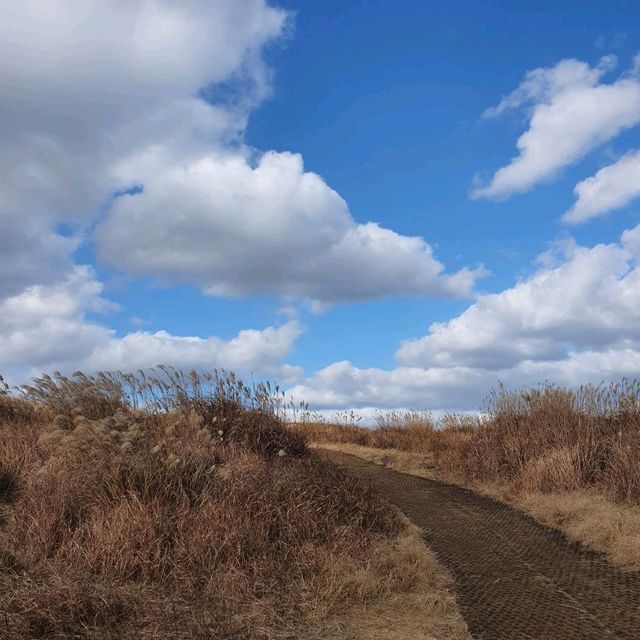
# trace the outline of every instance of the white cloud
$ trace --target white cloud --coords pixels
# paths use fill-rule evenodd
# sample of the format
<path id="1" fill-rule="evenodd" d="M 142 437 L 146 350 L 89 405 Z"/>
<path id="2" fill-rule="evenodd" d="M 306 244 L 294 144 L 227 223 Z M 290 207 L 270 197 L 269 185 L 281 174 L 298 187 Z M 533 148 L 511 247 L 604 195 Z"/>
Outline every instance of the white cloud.
<path id="1" fill-rule="evenodd" d="M 338 362 L 317 372 L 291 389 L 292 394 L 318 408 L 377 407 L 426 407 L 430 409 L 478 409 L 485 394 L 502 379 L 509 386 L 532 385 L 545 380 L 571 386 L 583 383 L 640 375 L 640 230 L 640 225 L 623 233 L 620 242 L 588 248 L 565 242 L 538 261 L 542 266 L 531 277 L 500 293 L 483 295 L 462 314 L 446 323 L 433 323 L 425 337 L 404 342 L 397 351 L 398 369 L 358 369 L 349 362 Z"/>
<path id="2" fill-rule="evenodd" d="M 636 256 L 640 256 L 640 225 L 634 228 L 624 231 L 621 237 L 621 245 L 627 250 Z"/>
<path id="3" fill-rule="evenodd" d="M 437 368 L 401 367 L 391 370 L 356 368 L 350 361 L 340 361 L 320 370 L 287 391 L 295 400 L 303 400 L 315 409 L 334 409 L 357 408 L 374 406 L 381 409 L 406 407 L 436 409 L 477 407 L 477 390 L 490 382 L 485 373 L 468 368 Z"/>
<path id="4" fill-rule="evenodd" d="M 96 215 L 98 206 L 119 184 L 110 167 L 137 146 L 155 140 L 171 140 L 174 146 L 228 142 L 239 135 L 246 123 L 247 109 L 265 93 L 267 73 L 260 55 L 264 46 L 282 33 L 288 16 L 262 0 L 170 1 L 143 0 L 133 3 L 117 0 L 28 0 L 0 4 L 0 84 L 4 89 L 0 105 L 0 300 L 33 285 L 54 283 L 72 270 L 72 255 L 83 236 L 76 224 Z M 199 88 L 211 82 L 229 81 L 238 77 L 249 86 L 244 102 L 231 109 L 213 107 L 194 97 Z M 60 222 L 74 222 L 73 239 L 61 234 L 57 229 Z"/>
<path id="5" fill-rule="evenodd" d="M 569 387 L 576 387 L 581 384 L 620 379 L 624 377 L 637 377 L 640 373 L 640 347 L 631 348 L 571 353 L 560 359 L 551 361 L 526 360 L 513 367 L 493 370 L 469 367 L 431 368 L 401 367 L 390 370 L 357 368 L 349 362 L 339 362 L 323 369 L 287 390 L 296 400 L 304 400 L 314 409 L 331 411 L 374 407 L 381 409 L 425 408 L 439 413 L 482 410 L 486 395 L 502 381 L 509 388 L 532 387 L 545 380 Z"/>
<path id="6" fill-rule="evenodd" d="M 207 84 L 226 80 L 243 66 L 262 65 L 259 55 L 264 44 L 281 34 L 287 17 L 285 12 L 269 6 L 265 0 L 184 0 L 178 3 L 170 0 L 140 0 L 136 2 L 117 0 L 24 0 L 19 3 L 4 3 L 2 9 L 2 36 L 0 50 L 3 59 L 0 75 L 3 85 L 12 87 L 11 95 L 6 96 L 8 102 L 30 103 L 31 108 L 40 109 L 45 103 L 50 114 L 59 105 L 61 113 L 72 101 L 89 110 L 113 108 L 122 111 L 136 105 L 188 94 Z"/>
<path id="7" fill-rule="evenodd" d="M 497 107 L 487 110 L 485 116 L 499 116 L 509 109 L 530 105 L 528 114 L 529 128 L 517 141 L 519 155 L 495 173 L 488 185 L 475 188 L 471 195 L 476 198 L 506 198 L 515 193 L 529 190 L 537 183 L 554 177 L 560 169 L 577 161 L 598 145 L 617 136 L 622 131 L 640 123 L 640 81 L 634 73 L 624 74 L 610 84 L 602 83 L 602 78 L 614 65 L 615 59 L 608 55 L 595 67 L 574 59 L 563 60 L 553 67 L 536 69 L 527 73 L 524 80 L 514 92 L 504 98 Z"/>
<path id="8" fill-rule="evenodd" d="M 334 302 L 393 296 L 468 295 L 478 274 L 465 270 L 448 276 L 424 239 L 400 235 L 375 223 L 357 224 L 343 199 L 316 174 L 305 170 L 299 154 L 253 151 L 242 141 L 249 112 L 268 92 L 268 71 L 261 57 L 265 46 L 284 33 L 287 16 L 261 0 L 143 0 L 133 3 L 120 0 L 27 1 L 0 4 L 0 82 L 4 88 L 0 112 L 0 212 L 4 234 L 0 239 L 0 362 L 17 376 L 26 371 L 148 367 L 161 361 L 180 367 L 225 367 L 291 381 L 301 372 L 283 363 L 302 329 L 295 320 L 260 330 L 244 330 L 230 340 L 138 330 L 123 336 L 91 319 L 88 313 L 110 311 L 95 273 L 89 267 L 73 266 L 73 252 L 97 218 L 97 207 L 115 190 L 140 185 L 142 191 L 116 198 L 98 226 L 97 245 L 103 258 L 126 271 L 174 282 L 193 282 L 212 295 L 278 294 L 290 305 L 304 297 L 316 311 Z M 333 364 L 292 387 L 303 398 L 322 407 L 371 406 L 453 408 L 477 408 L 477 400 L 499 377 L 514 383 L 533 383 L 545 377 L 568 383 L 639 372 L 639 281 L 640 227 L 624 233 L 620 243 L 587 248 L 568 245 L 564 254 L 545 260 L 531 278 L 498 295 L 480 297 L 466 312 L 448 323 L 433 325 L 427 337 L 404 344 L 398 352 L 399 367 L 392 371 L 360 369 L 347 362 Z M 522 154 L 475 195 L 497 197 L 526 189 L 587 153 L 592 147 L 640 121 L 640 83 L 632 73 L 605 85 L 601 78 L 613 65 L 610 57 L 594 68 L 573 59 L 530 73 L 520 87 L 491 112 L 495 115 L 526 104 L 531 105 L 529 129 L 518 142 Z M 226 83 L 238 86 L 234 100 L 212 106 L 197 96 L 209 84 L 219 89 Z M 56 225 L 71 221 L 74 237 L 64 237 Z"/>
<path id="9" fill-rule="evenodd" d="M 555 360 L 563 358 L 569 349 L 583 350 L 594 347 L 623 347 L 628 340 L 640 340 L 640 269 L 638 265 L 638 254 L 631 250 L 630 236 L 625 236 L 623 244 L 596 245 L 590 249 L 566 242 L 562 248 L 564 255 L 554 256 L 559 263 L 554 265 L 545 255 L 544 266 L 531 277 L 500 293 L 480 296 L 463 314 L 445 323 L 433 323 L 426 337 L 405 342 L 398 351 L 399 363 L 413 366 L 468 366 L 496 369 L 512 366 L 525 360 Z M 637 234 L 637 227 L 629 234 Z"/>
<path id="10" fill-rule="evenodd" d="M 259 331 L 246 329 L 230 340 L 138 330 L 119 338 L 112 329 L 90 319 L 87 313 L 109 309 L 92 268 L 74 265 L 74 253 L 91 234 L 101 206 L 116 192 L 142 186 L 140 194 L 116 197 L 98 234 L 101 255 L 132 273 L 150 273 L 166 280 L 195 282 L 213 295 L 275 294 L 292 304 L 298 297 L 314 299 L 317 306 L 330 301 L 397 295 L 467 295 L 477 274 L 464 270 L 448 277 L 424 240 L 399 235 L 372 223 L 357 225 L 344 202 L 317 174 L 304 171 L 300 156 L 287 153 L 257 153 L 244 145 L 243 136 L 251 109 L 269 93 L 269 71 L 262 58 L 265 47 L 285 33 L 290 15 L 261 0 L 142 0 L 133 3 L 120 0 L 29 0 L 0 4 L 0 81 L 4 94 L 0 106 L 0 218 L 4 227 L 0 243 L 0 363 L 13 372 L 147 366 L 163 361 L 183 367 L 220 366 L 290 380 L 299 370 L 281 363 L 302 330 L 295 320 Z M 214 106 L 202 98 L 203 92 L 223 96 Z"/>
<path id="11" fill-rule="evenodd" d="M 71 254 L 78 244 L 77 239 L 56 233 L 49 221 L 35 216 L 25 216 L 3 208 L 0 202 L 0 299 L 10 295 L 15 295 L 29 286 L 40 283 L 51 283 L 69 271 Z"/>
<path id="12" fill-rule="evenodd" d="M 141 138 L 160 133 L 165 136 L 185 112 L 163 122 L 156 114 L 172 111 L 172 104 L 190 99 L 206 84 L 231 80 L 240 75 L 252 88 L 245 96 L 250 102 L 264 95 L 266 71 L 261 58 L 263 46 L 282 33 L 287 17 L 284 12 L 268 6 L 264 0 L 188 0 L 178 3 L 167 0 L 141 0 L 137 2 L 102 0 L 26 0 L 16 3 L 3 3 L 0 7 L 0 84 L 4 87 L 0 111 L 0 183 L 4 191 L 13 194 L 26 209 L 46 204 L 47 213 L 62 216 L 92 213 L 96 204 L 106 196 L 111 186 L 107 167 Z"/>
<path id="13" fill-rule="evenodd" d="M 28 0 L 0 5 L 0 82 L 5 89 L 0 111 L 0 216 L 23 220 L 45 235 L 10 229 L 7 243 L 21 268 L 12 287 L 0 281 L 0 292 L 14 293 L 22 286 L 49 283 L 71 268 L 73 245 L 56 233 L 56 224 L 67 221 L 90 230 L 100 206 L 113 192 L 142 186 L 139 194 L 117 198 L 98 234 L 100 254 L 112 264 L 134 274 L 151 274 L 165 281 L 194 282 L 209 294 L 222 296 L 264 294 L 311 299 L 317 305 L 336 301 L 410 295 L 467 296 L 480 272 L 465 270 L 448 276 L 424 240 L 400 235 L 374 223 L 356 224 L 345 203 L 317 174 L 305 172 L 298 154 L 254 152 L 242 142 L 250 110 L 269 92 L 269 71 L 263 60 L 264 47 L 285 33 L 289 15 L 261 0 L 110 1 Z M 228 100 L 212 105 L 199 97 L 211 89 Z"/>
<path id="14" fill-rule="evenodd" d="M 87 359 L 87 370 L 135 370 L 166 363 L 185 370 L 223 368 L 242 374 L 276 375 L 285 382 L 299 373 L 298 367 L 282 364 L 282 360 L 287 356 L 301 331 L 300 325 L 292 321 L 277 327 L 268 327 L 262 330 L 241 330 L 232 340 L 224 340 L 214 336 L 206 338 L 172 335 L 165 331 L 149 332 L 138 331 L 119 338 L 112 338 L 103 344 L 95 345 Z"/>
<path id="15" fill-rule="evenodd" d="M 237 151 L 189 155 L 180 162 L 172 150 L 156 146 L 121 163 L 118 175 L 135 177 L 145 187 L 142 192 L 118 198 L 97 233 L 100 258 L 132 274 L 153 275 L 165 280 L 196 283 L 209 294 L 234 296 L 268 294 L 332 302 L 392 296 L 468 296 L 478 272 L 464 270 L 452 275 L 443 275 L 443 265 L 433 257 L 431 247 L 420 238 L 403 236 L 373 223 L 355 224 L 343 199 L 316 174 L 304 170 L 302 159 L 298 154 L 268 152 L 252 162 L 250 157 Z"/>
<path id="16" fill-rule="evenodd" d="M 592 176 L 577 184 L 574 191 L 577 197 L 576 203 L 564 214 L 563 219 L 566 223 L 577 224 L 601 216 L 615 209 L 623 207 L 640 195 L 640 151 L 635 150 L 626 154 L 613 164 L 605 167 Z"/>
<path id="17" fill-rule="evenodd" d="M 73 255 L 88 233 L 99 206 L 116 189 L 131 186 L 137 177 L 118 175 L 117 168 L 125 157 L 148 145 L 163 144 L 179 155 L 239 143 L 250 110 L 268 91 L 268 71 L 261 56 L 265 46 L 283 34 L 289 15 L 261 0 L 188 0 L 178 3 L 168 0 L 113 1 L 109 0 L 29 0 L 0 4 L 0 83 L 4 89 L 0 112 L 0 360 L 4 371 L 20 375 L 58 368 L 64 370 L 146 366 L 169 360 L 177 366 L 225 366 L 248 372 L 294 374 L 296 370 L 280 364 L 301 329 L 293 322 L 259 331 L 247 330 L 228 341 L 213 337 L 202 338 L 138 331 L 119 338 L 112 330 L 88 318 L 88 312 L 113 309 L 102 296 L 102 287 L 91 267 L 73 265 Z M 196 96 L 201 88 L 225 82 L 243 85 L 233 104 L 212 106 Z M 69 223 L 70 234 L 59 232 L 59 223 Z"/>
<path id="18" fill-rule="evenodd" d="M 18 294 L 0 301 L 0 363 L 13 370 L 22 370 L 28 368 L 39 371 L 56 368 L 66 369 L 84 361 L 87 354 L 91 352 L 95 345 L 109 340 L 113 334 L 108 329 L 85 320 L 86 311 L 109 311 L 109 303 L 101 297 L 102 285 L 96 280 L 93 271 L 87 267 L 77 267 L 62 280 L 50 285 L 35 285 L 27 288 Z"/>
<path id="19" fill-rule="evenodd" d="M 174 336 L 165 331 L 136 331 L 119 338 L 112 330 L 86 318 L 89 311 L 102 313 L 115 310 L 114 306 L 102 297 L 102 285 L 89 267 L 76 267 L 64 280 L 53 285 L 39 285 L 28 288 L 19 294 L 0 301 L 0 360 L 6 368 L 2 374 L 23 382 L 27 373 L 34 375 L 45 371 L 60 370 L 68 373 L 78 369 L 89 371 L 121 369 L 128 370 L 151 367 L 163 363 L 186 369 L 195 368 L 206 369 L 225 368 L 246 374 L 275 375 L 286 382 L 298 374 L 298 369 L 282 363 L 302 330 L 298 322 L 290 321 L 277 327 L 268 327 L 262 330 L 244 330 L 228 341 L 214 336 L 208 337 Z"/>

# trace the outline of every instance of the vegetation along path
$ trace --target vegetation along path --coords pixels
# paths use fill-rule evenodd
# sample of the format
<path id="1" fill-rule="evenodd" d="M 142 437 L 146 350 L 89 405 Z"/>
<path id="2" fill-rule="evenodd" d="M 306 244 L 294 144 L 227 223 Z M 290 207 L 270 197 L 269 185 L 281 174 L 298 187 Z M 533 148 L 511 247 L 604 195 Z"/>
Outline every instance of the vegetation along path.
<path id="1" fill-rule="evenodd" d="M 561 533 L 541 525 L 526 515 L 504 504 L 457 486 L 403 474 L 343 453 L 327 451 L 322 454 L 342 466 L 347 472 L 366 480 L 379 492 L 405 512 L 424 531 L 424 539 L 454 576 L 459 605 L 474 638 L 486 640 L 571 640 L 640 639 L 640 573 L 625 573 L 614 568 L 601 556 L 584 550 L 567 540 Z"/>

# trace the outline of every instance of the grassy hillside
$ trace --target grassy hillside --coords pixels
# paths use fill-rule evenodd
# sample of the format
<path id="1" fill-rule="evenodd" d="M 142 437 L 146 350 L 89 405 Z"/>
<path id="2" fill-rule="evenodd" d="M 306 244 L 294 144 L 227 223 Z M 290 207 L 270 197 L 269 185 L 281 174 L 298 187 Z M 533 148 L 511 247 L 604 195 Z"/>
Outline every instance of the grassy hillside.
<path id="1" fill-rule="evenodd" d="M 465 628 L 447 591 L 447 579 L 420 541 L 419 534 L 388 504 L 308 451 L 303 436 L 289 430 L 271 409 L 265 388 L 250 389 L 230 376 L 189 377 L 167 369 L 150 378 L 113 375 L 40 378 L 18 398 L 0 394 L 0 635 L 8 640 L 31 638 L 245 638 L 356 637 L 373 610 L 382 610 L 391 629 L 387 637 L 466 637 Z M 394 635 L 393 628 L 417 610 L 431 617 L 403 635 Z"/>

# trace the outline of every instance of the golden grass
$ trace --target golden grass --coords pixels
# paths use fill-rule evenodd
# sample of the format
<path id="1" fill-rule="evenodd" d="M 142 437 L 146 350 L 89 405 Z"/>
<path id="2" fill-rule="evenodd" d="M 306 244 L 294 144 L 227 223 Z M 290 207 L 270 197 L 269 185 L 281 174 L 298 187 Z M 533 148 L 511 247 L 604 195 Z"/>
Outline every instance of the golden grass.
<path id="1" fill-rule="evenodd" d="M 433 553 L 424 545 L 419 528 L 402 516 L 406 528 L 396 540 L 390 543 L 386 542 L 372 550 L 372 561 L 365 570 L 353 575 L 353 582 L 359 594 L 358 600 L 364 604 L 353 605 L 340 621 L 347 632 L 347 637 L 370 640 L 433 640 L 439 638 L 450 640 L 470 640 L 471 636 L 459 612 L 455 598 L 451 593 L 453 582 L 451 577 L 443 568 Z"/>
<path id="2" fill-rule="evenodd" d="M 311 442 L 308 447 L 338 451 L 357 456 L 370 462 L 388 467 L 401 472 L 425 478 L 439 478 L 439 474 L 434 464 L 434 458 L 432 454 L 414 454 L 394 449 L 382 449 L 347 443 L 325 443 Z"/>
<path id="3" fill-rule="evenodd" d="M 437 428 L 428 414 L 410 412 L 405 414 L 392 413 L 392 420 L 387 419 L 383 413 L 376 419 L 379 426 L 373 428 L 317 422 L 290 423 L 289 427 L 291 431 L 302 434 L 308 441 L 327 445 L 334 444 L 362 446 L 370 450 L 375 449 L 399 453 L 420 454 L 430 459 L 439 461 L 461 449 L 462 444 L 473 438 L 477 424 L 476 420 L 462 416 L 446 416 L 444 428 Z M 403 415 L 408 422 L 403 424 Z"/>
<path id="4" fill-rule="evenodd" d="M 27 399 L 2 397 L 0 419 L 0 635 L 8 640 L 27 638 L 171 638 L 376 638 L 469 638 L 449 591 L 449 580 L 422 543 L 418 534 L 391 505 L 308 450 L 302 436 L 290 431 L 265 403 L 227 379 L 210 394 L 176 386 L 150 411 L 137 410 L 109 379 L 92 391 L 92 378 L 82 376 L 70 381 L 62 376 L 35 384 Z"/>
<path id="5" fill-rule="evenodd" d="M 573 540 L 589 548 L 606 554 L 613 563 L 626 570 L 640 571 L 640 506 L 615 503 L 604 497 L 587 491 L 574 491 L 565 493 L 531 493 L 515 494 L 512 498 L 512 504 L 526 511 L 545 524 L 563 531 Z"/>

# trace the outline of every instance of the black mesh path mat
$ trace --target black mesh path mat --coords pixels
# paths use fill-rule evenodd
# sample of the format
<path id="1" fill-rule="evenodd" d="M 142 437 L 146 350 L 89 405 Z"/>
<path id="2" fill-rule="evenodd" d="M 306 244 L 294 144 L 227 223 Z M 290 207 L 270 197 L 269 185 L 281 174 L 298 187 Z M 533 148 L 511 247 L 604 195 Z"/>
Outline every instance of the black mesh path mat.
<path id="1" fill-rule="evenodd" d="M 587 551 L 572 543 L 561 533 L 538 523 L 530 517 L 504 504 L 457 486 L 403 474 L 342 453 L 326 451 L 322 454 L 341 465 L 346 471 L 371 483 L 376 490 L 396 505 L 417 525 L 423 529 L 425 541 L 454 576 L 456 593 L 462 613 L 474 638 L 481 640 L 640 640 L 640 573 L 625 573 L 612 566 L 600 555 Z"/>

